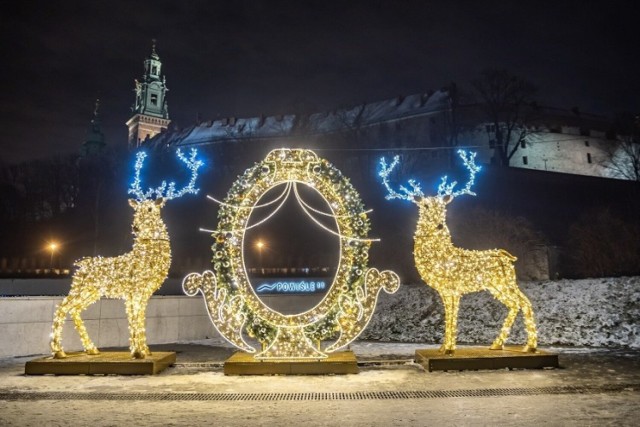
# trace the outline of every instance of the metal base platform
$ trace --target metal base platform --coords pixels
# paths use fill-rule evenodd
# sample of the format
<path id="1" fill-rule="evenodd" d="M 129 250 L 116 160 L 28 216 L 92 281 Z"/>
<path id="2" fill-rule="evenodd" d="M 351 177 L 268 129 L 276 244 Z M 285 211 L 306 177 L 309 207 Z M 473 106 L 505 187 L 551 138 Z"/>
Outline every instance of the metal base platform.
<path id="1" fill-rule="evenodd" d="M 68 358 L 60 359 L 49 357 L 40 358 L 29 361 L 25 364 L 25 375 L 44 375 L 48 374 L 61 375 L 105 375 L 109 374 L 122 375 L 150 375 L 157 374 L 176 362 L 176 352 L 155 352 L 143 359 L 132 359 L 130 352 L 103 352 L 98 355 L 88 355 L 83 352 L 67 353 Z"/>
<path id="2" fill-rule="evenodd" d="M 243 352 L 237 352 L 224 362 L 224 375 L 296 375 L 359 374 L 356 357 L 352 351 L 343 351 L 345 352 L 331 353 L 328 358 L 322 359 L 280 359 L 266 360 L 255 359 L 253 355 Z"/>
<path id="3" fill-rule="evenodd" d="M 435 371 L 489 370 L 506 369 L 528 369 L 559 368 L 558 355 L 539 350 L 534 353 L 526 353 L 521 351 L 522 347 L 510 346 L 502 350 L 493 350 L 483 347 L 459 347 L 453 355 L 446 355 L 435 349 L 415 350 L 415 362 L 421 365 L 430 372 Z"/>

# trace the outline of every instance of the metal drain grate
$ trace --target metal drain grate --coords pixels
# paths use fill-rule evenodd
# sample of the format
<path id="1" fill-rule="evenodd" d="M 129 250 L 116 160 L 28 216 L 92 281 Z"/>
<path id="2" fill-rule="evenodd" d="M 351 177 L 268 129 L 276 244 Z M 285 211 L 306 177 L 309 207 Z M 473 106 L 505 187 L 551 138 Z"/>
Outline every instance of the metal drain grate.
<path id="1" fill-rule="evenodd" d="M 629 392 L 640 392 L 640 384 L 614 384 L 597 386 L 577 386 L 522 388 L 508 388 L 453 390 L 397 391 L 353 392 L 322 392 L 300 393 L 85 393 L 63 392 L 0 392 L 0 400 L 11 401 L 62 400 L 92 400 L 125 401 L 135 400 L 146 401 L 293 401 L 361 400 L 427 399 L 444 398 L 489 397 L 543 395 L 582 394 L 591 394 Z"/>
<path id="2" fill-rule="evenodd" d="M 215 368 L 223 368 L 225 362 L 184 362 L 182 363 L 174 363 L 171 367 L 178 368 L 210 368 L 208 369 Z"/>
<path id="3" fill-rule="evenodd" d="M 378 360 L 358 360 L 357 365 L 362 367 L 377 366 L 404 365 L 415 363 L 413 359 L 382 359 Z M 173 368 L 182 369 L 186 368 L 190 369 L 195 368 L 201 368 L 216 369 L 224 367 L 224 360 L 219 362 L 177 362 L 172 365 Z"/>

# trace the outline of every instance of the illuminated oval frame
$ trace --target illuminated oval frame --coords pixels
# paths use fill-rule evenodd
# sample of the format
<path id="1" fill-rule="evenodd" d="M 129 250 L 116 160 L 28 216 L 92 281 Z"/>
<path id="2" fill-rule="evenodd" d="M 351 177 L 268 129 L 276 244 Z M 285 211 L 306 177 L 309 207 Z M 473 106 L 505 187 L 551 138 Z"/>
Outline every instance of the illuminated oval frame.
<path id="1" fill-rule="evenodd" d="M 344 177 L 338 175 L 337 169 L 330 166 L 329 172 L 340 179 L 334 184 L 315 154 L 308 152 L 309 156 L 304 159 L 304 170 L 300 171 L 298 163 L 276 162 L 269 157 L 258 167 L 269 166 L 269 172 L 260 177 L 269 187 L 257 183 L 243 194 L 243 205 L 250 205 L 252 208 L 240 209 L 231 224 L 231 230 L 239 230 L 241 243 L 238 256 L 233 249 L 231 256 L 236 259 L 235 266 L 241 261 L 241 268 L 236 268 L 235 275 L 239 290 L 244 293 L 246 303 L 252 311 L 262 318 L 277 326 L 307 326 L 317 322 L 318 314 L 327 312 L 337 301 L 342 292 L 349 292 L 352 283 L 364 275 L 370 241 L 364 240 L 368 231 L 368 223 L 359 196 Z M 302 313 L 290 314 L 283 314 L 267 306 L 255 292 L 247 273 L 244 258 L 245 231 L 253 208 L 270 189 L 289 183 L 302 183 L 316 190 L 330 208 L 338 228 L 340 253 L 338 266 L 332 282 L 324 296 L 314 307 Z M 359 209 L 355 216 L 348 214 L 347 202 L 334 187 L 344 188 Z"/>
<path id="2" fill-rule="evenodd" d="M 379 291 L 383 289 L 391 294 L 399 287 L 399 278 L 394 272 L 366 268 L 371 240 L 367 238 L 369 223 L 366 211 L 358 193 L 340 171 L 327 161 L 318 157 L 313 151 L 301 149 L 279 149 L 270 152 L 263 161 L 248 169 L 235 181 L 220 208 L 218 229 L 214 233 L 213 258 L 214 272 L 192 273 L 184 279 L 183 288 L 188 295 L 195 295 L 199 290 L 203 293 L 212 322 L 224 338 L 243 350 L 252 353 L 257 351 L 241 337 L 244 328 L 262 343 L 262 350 L 256 358 L 323 358 L 328 353 L 344 347 L 354 340 L 365 328 L 373 314 Z M 283 184 L 292 186 L 303 184 L 314 188 L 327 203 L 336 222 L 339 237 L 340 257 L 337 270 L 330 288 L 319 303 L 305 312 L 285 315 L 265 305 L 255 292 L 248 277 L 244 261 L 244 238 L 251 214 L 261 198 L 270 190 Z M 327 348 L 321 349 L 321 338 L 340 332 L 339 338 Z"/>

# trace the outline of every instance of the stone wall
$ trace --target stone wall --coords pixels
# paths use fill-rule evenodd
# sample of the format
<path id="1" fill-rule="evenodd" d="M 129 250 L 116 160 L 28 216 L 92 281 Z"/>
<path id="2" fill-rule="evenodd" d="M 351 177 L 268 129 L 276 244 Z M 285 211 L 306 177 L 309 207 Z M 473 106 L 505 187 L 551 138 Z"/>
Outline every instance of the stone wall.
<path id="1" fill-rule="evenodd" d="M 45 354 L 49 353 L 49 340 L 55 308 L 61 301 L 63 297 L 9 297 L 0 299 L 0 357 Z M 149 344 L 171 343 L 181 341 L 205 339 L 217 334 L 209 319 L 202 297 L 172 296 L 153 296 L 150 301 L 147 310 L 147 338 Z M 123 300 L 102 299 L 88 308 L 82 315 L 91 338 L 99 348 L 118 346 L 128 346 L 129 333 Z M 81 342 L 72 321 L 68 318 L 63 331 L 63 344 L 66 351 L 82 350 Z"/>
<path id="2" fill-rule="evenodd" d="M 522 282 L 521 287 L 533 304 L 537 321 L 540 345 L 640 348 L 640 277 L 530 282 Z M 366 340 L 431 343 L 441 342 L 443 330 L 443 315 L 442 304 L 436 292 L 423 284 L 405 285 L 392 295 L 381 292 L 379 302 L 371 322 L 360 338 Z M 49 337 L 54 310 L 63 297 L 0 297 L 0 357 L 49 354 Z M 153 296 L 147 310 L 147 336 L 150 344 L 169 343 L 219 337 L 211 323 L 202 297 L 172 296 Z M 459 315 L 459 342 L 489 345 L 498 333 L 507 310 L 486 291 L 462 297 Z M 123 301 L 103 299 L 90 307 L 83 315 L 90 335 L 99 348 L 114 346 L 128 346 L 128 332 Z M 83 349 L 72 323 L 69 319 L 64 327 L 63 342 L 65 350 L 74 351 Z M 525 339 L 521 317 L 517 318 L 509 343 L 523 343 Z"/>

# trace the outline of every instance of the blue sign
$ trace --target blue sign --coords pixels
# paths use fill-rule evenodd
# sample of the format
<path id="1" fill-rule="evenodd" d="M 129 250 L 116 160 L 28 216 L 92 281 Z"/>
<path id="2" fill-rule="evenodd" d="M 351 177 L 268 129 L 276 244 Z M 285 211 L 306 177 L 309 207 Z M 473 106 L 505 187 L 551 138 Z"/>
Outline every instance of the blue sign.
<path id="1" fill-rule="evenodd" d="M 280 278 L 267 281 L 262 279 L 261 282 L 256 288 L 256 292 L 260 294 L 281 294 L 304 293 L 314 293 L 326 290 L 326 280 L 319 278 L 292 279 L 290 278 Z"/>

